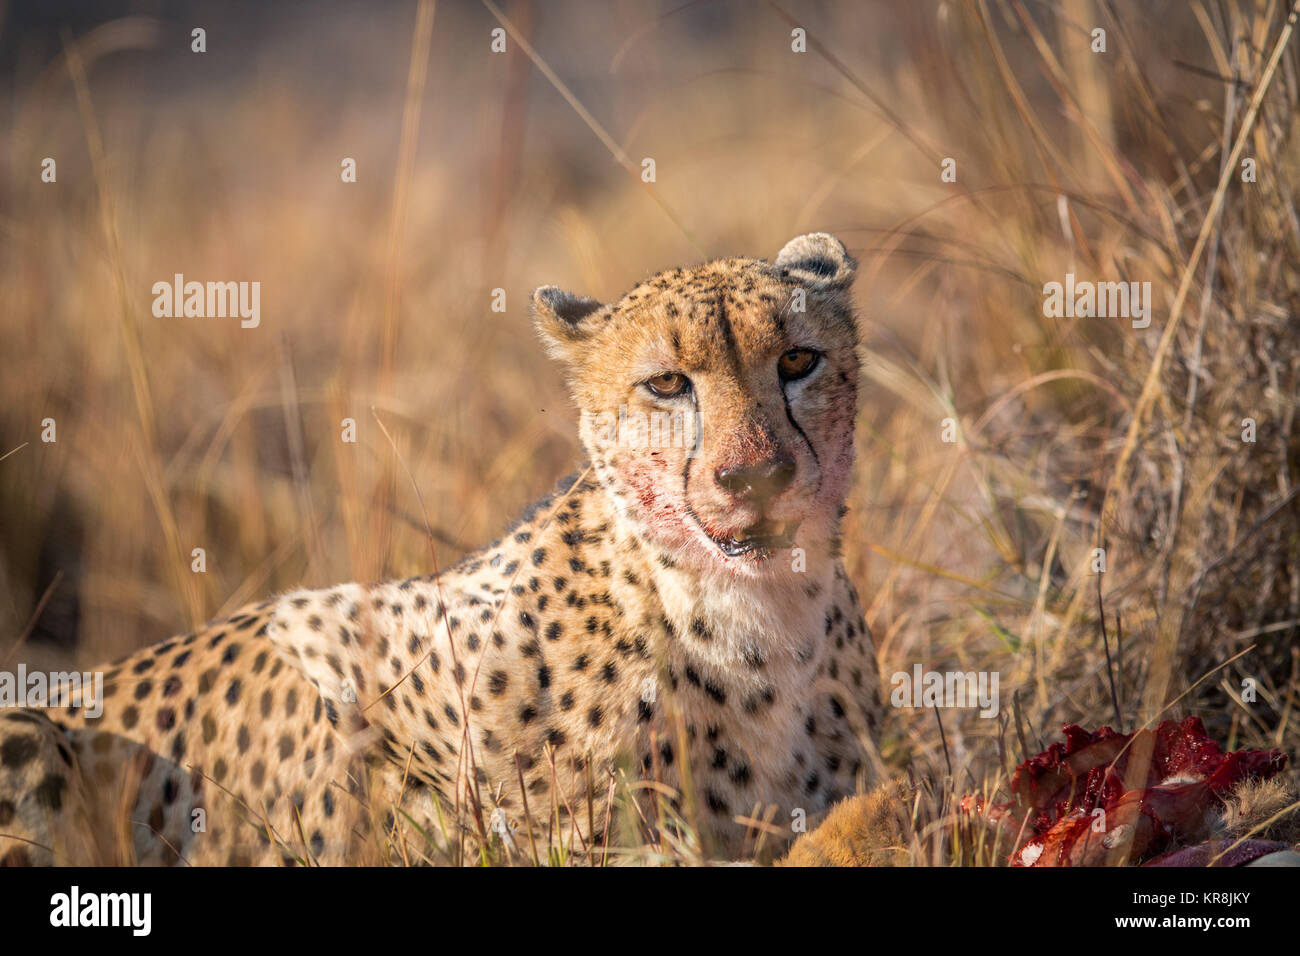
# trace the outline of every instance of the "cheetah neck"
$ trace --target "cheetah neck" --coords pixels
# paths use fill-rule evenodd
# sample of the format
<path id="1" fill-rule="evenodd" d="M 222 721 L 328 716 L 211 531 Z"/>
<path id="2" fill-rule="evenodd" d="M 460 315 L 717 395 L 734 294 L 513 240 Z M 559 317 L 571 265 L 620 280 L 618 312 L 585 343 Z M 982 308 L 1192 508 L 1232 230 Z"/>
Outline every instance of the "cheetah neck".
<path id="1" fill-rule="evenodd" d="M 715 639 L 706 643 L 715 666 L 728 669 L 738 668 L 757 652 L 770 659 L 782 657 L 807 661 L 814 657 L 820 641 L 823 620 L 830 598 L 834 564 L 828 560 L 810 564 L 806 572 L 764 579 L 712 576 L 706 579 L 683 569 L 655 566 L 651 572 L 666 616 L 680 634 L 699 628 L 701 621 Z"/>
<path id="2" fill-rule="evenodd" d="M 790 551 L 773 555 L 766 573 L 749 577 L 720 570 L 710 574 L 680 563 L 656 544 L 599 481 L 560 482 L 566 492 L 558 506 L 546 498 L 530 523 L 538 541 L 571 536 L 576 530 L 591 551 L 586 560 L 607 559 L 624 568 L 634 568 L 638 579 L 650 582 L 653 608 L 637 607 L 638 614 L 662 617 L 697 661 L 722 671 L 753 676 L 756 656 L 777 666 L 785 662 L 801 672 L 819 661 L 836 588 L 838 527 L 830 527 L 823 535 L 809 534 L 809 547 L 796 560 Z M 646 599 L 641 586 L 623 588 L 617 576 L 613 587 L 634 607 Z M 580 513 L 581 520 L 568 517 Z"/>
<path id="3" fill-rule="evenodd" d="M 646 538 L 635 519 L 607 504 L 620 538 L 636 544 L 622 548 L 637 555 L 657 597 L 661 612 L 673 631 L 689 646 L 692 657 L 721 671 L 753 676 L 756 658 L 777 666 L 787 664 L 799 672 L 816 665 L 822 646 L 826 620 L 833 597 L 837 559 L 831 546 L 808 552 L 795 562 L 788 551 L 771 556 L 772 568 L 758 577 L 721 572 L 707 574 L 678 563 Z"/>

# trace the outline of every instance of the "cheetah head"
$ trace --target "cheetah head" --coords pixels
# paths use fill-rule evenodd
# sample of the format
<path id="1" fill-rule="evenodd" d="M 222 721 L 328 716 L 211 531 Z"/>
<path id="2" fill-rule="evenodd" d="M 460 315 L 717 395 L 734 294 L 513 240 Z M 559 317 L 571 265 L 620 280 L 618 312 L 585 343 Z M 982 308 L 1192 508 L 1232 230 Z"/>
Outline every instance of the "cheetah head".
<path id="1" fill-rule="evenodd" d="M 857 334 L 849 290 L 856 265 L 838 238 L 822 233 L 797 237 L 772 262 L 738 257 L 660 273 L 608 305 L 545 285 L 533 294 L 534 321 L 551 354 L 564 362 L 581 415 L 580 436 L 598 479 L 640 535 L 678 563 L 699 570 L 758 576 L 789 570 L 794 562 L 777 557 L 788 549 L 802 548 L 807 556 L 833 550 L 851 474 L 858 371 Z"/>

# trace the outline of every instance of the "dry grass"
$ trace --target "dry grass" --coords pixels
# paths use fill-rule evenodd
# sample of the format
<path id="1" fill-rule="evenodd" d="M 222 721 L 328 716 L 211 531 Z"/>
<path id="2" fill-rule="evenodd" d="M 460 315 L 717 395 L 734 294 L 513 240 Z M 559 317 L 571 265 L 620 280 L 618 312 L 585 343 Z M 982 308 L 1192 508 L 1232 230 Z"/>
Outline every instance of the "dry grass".
<path id="1" fill-rule="evenodd" d="M 1068 723 L 1137 725 L 1194 712 L 1225 745 L 1300 749 L 1295 711 L 1300 663 L 1300 288 L 1295 119 L 1300 66 L 1283 3 L 986 2 L 895 4 L 692 3 L 652 18 L 637 4 L 507 4 L 511 53 L 487 54 L 494 5 L 340 6 L 321 16 L 280 8 L 241 32 L 211 9 L 208 54 L 188 53 L 188 26 L 131 19 L 68 35 L 65 53 L 13 65 L 0 234 L 6 351 L 0 390 L 0 654 L 18 637 L 31 665 L 117 656 L 281 588 L 426 572 L 489 539 L 578 459 L 573 411 L 529 330 L 527 292 L 549 282 L 607 299 L 658 268 L 720 254 L 772 255 L 789 236 L 816 228 L 837 232 L 863 262 L 857 287 L 867 358 L 846 553 L 887 675 L 913 665 L 1000 673 L 1004 719 L 895 709 L 881 749 L 887 765 L 924 783 L 915 863 L 998 863 L 1006 848 L 967 847 L 949 813 L 954 792 L 994 792 L 1009 768 Z M 506 847 L 485 828 L 490 806 L 446 810 L 446 830 L 394 840 L 377 861 L 567 863 L 584 855 L 533 833 Z M 263 322 L 152 318 L 150 285 L 180 272 L 197 279 L 261 281 Z M 1155 312 L 1149 330 L 1114 319 L 1045 319 L 1041 286 L 1070 272 L 1093 281 L 1150 281 Z M 636 851 L 644 862 L 703 860 L 685 819 L 680 843 L 664 836 Z M 38 182 L 43 156 L 58 158 L 58 185 Z M 791 26 L 808 29 L 808 53 L 790 53 Z M 359 183 L 340 183 L 340 159 L 357 158 Z M 188 572 L 193 547 L 207 549 L 208 574 Z M 957 159 L 958 183 L 940 182 L 941 158 Z M 339 442 L 341 419 L 356 419 L 358 444 Z M 58 444 L 39 441 L 43 418 L 57 421 Z M 1089 51 L 1092 28 L 1106 29 L 1107 53 Z M 1097 545 L 1106 546 L 1107 574 L 1089 571 Z M 1241 182 L 1240 157 L 1255 159 L 1257 182 Z M 657 183 L 640 181 L 643 156 L 656 159 Z M 1257 442 L 1242 443 L 1242 418 L 1257 421 Z M 939 440 L 950 417 L 959 440 Z"/>

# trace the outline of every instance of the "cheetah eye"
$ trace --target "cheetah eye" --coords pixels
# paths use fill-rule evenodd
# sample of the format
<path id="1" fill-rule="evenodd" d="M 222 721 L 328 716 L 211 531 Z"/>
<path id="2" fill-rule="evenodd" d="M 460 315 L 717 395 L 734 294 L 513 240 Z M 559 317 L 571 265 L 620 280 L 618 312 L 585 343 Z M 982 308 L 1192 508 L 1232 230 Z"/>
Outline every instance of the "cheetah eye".
<path id="1" fill-rule="evenodd" d="M 690 387 L 690 381 L 683 374 L 672 372 L 663 372 L 649 379 L 644 383 L 654 395 L 663 398 L 670 398 L 679 396 L 687 392 Z"/>
<path id="2" fill-rule="evenodd" d="M 800 379 L 808 375 L 816 366 L 820 358 L 820 353 L 810 349 L 792 349 L 782 354 L 778 360 L 778 372 L 782 381 L 792 381 Z"/>

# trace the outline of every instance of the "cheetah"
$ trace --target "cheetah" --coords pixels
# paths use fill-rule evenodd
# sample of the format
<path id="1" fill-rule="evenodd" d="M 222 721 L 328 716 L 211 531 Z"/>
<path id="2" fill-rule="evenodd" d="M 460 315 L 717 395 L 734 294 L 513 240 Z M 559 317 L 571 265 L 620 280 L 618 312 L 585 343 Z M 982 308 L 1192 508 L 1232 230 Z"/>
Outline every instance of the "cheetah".
<path id="1" fill-rule="evenodd" d="M 786 834 L 867 784 L 881 704 L 875 651 L 857 595 L 841 561 L 841 530 L 852 473 L 859 370 L 858 335 L 850 288 L 857 265 L 839 239 L 819 232 L 791 240 L 774 259 L 731 258 L 658 273 L 609 305 L 546 285 L 532 294 L 533 322 L 549 354 L 563 363 L 576 405 L 586 465 L 531 508 L 502 538 L 443 572 L 403 580 L 289 592 L 103 667 L 102 715 L 76 705 L 0 712 L 0 859 L 7 863 L 210 864 L 214 865 L 349 864 L 372 861 L 376 845 L 407 863 L 418 861 L 419 833 L 434 833 L 455 808 L 475 808 L 509 839 L 559 830 L 575 852 L 611 852 L 627 842 L 619 801 L 666 793 L 708 858 L 742 859 L 752 848 L 756 819 Z"/>

